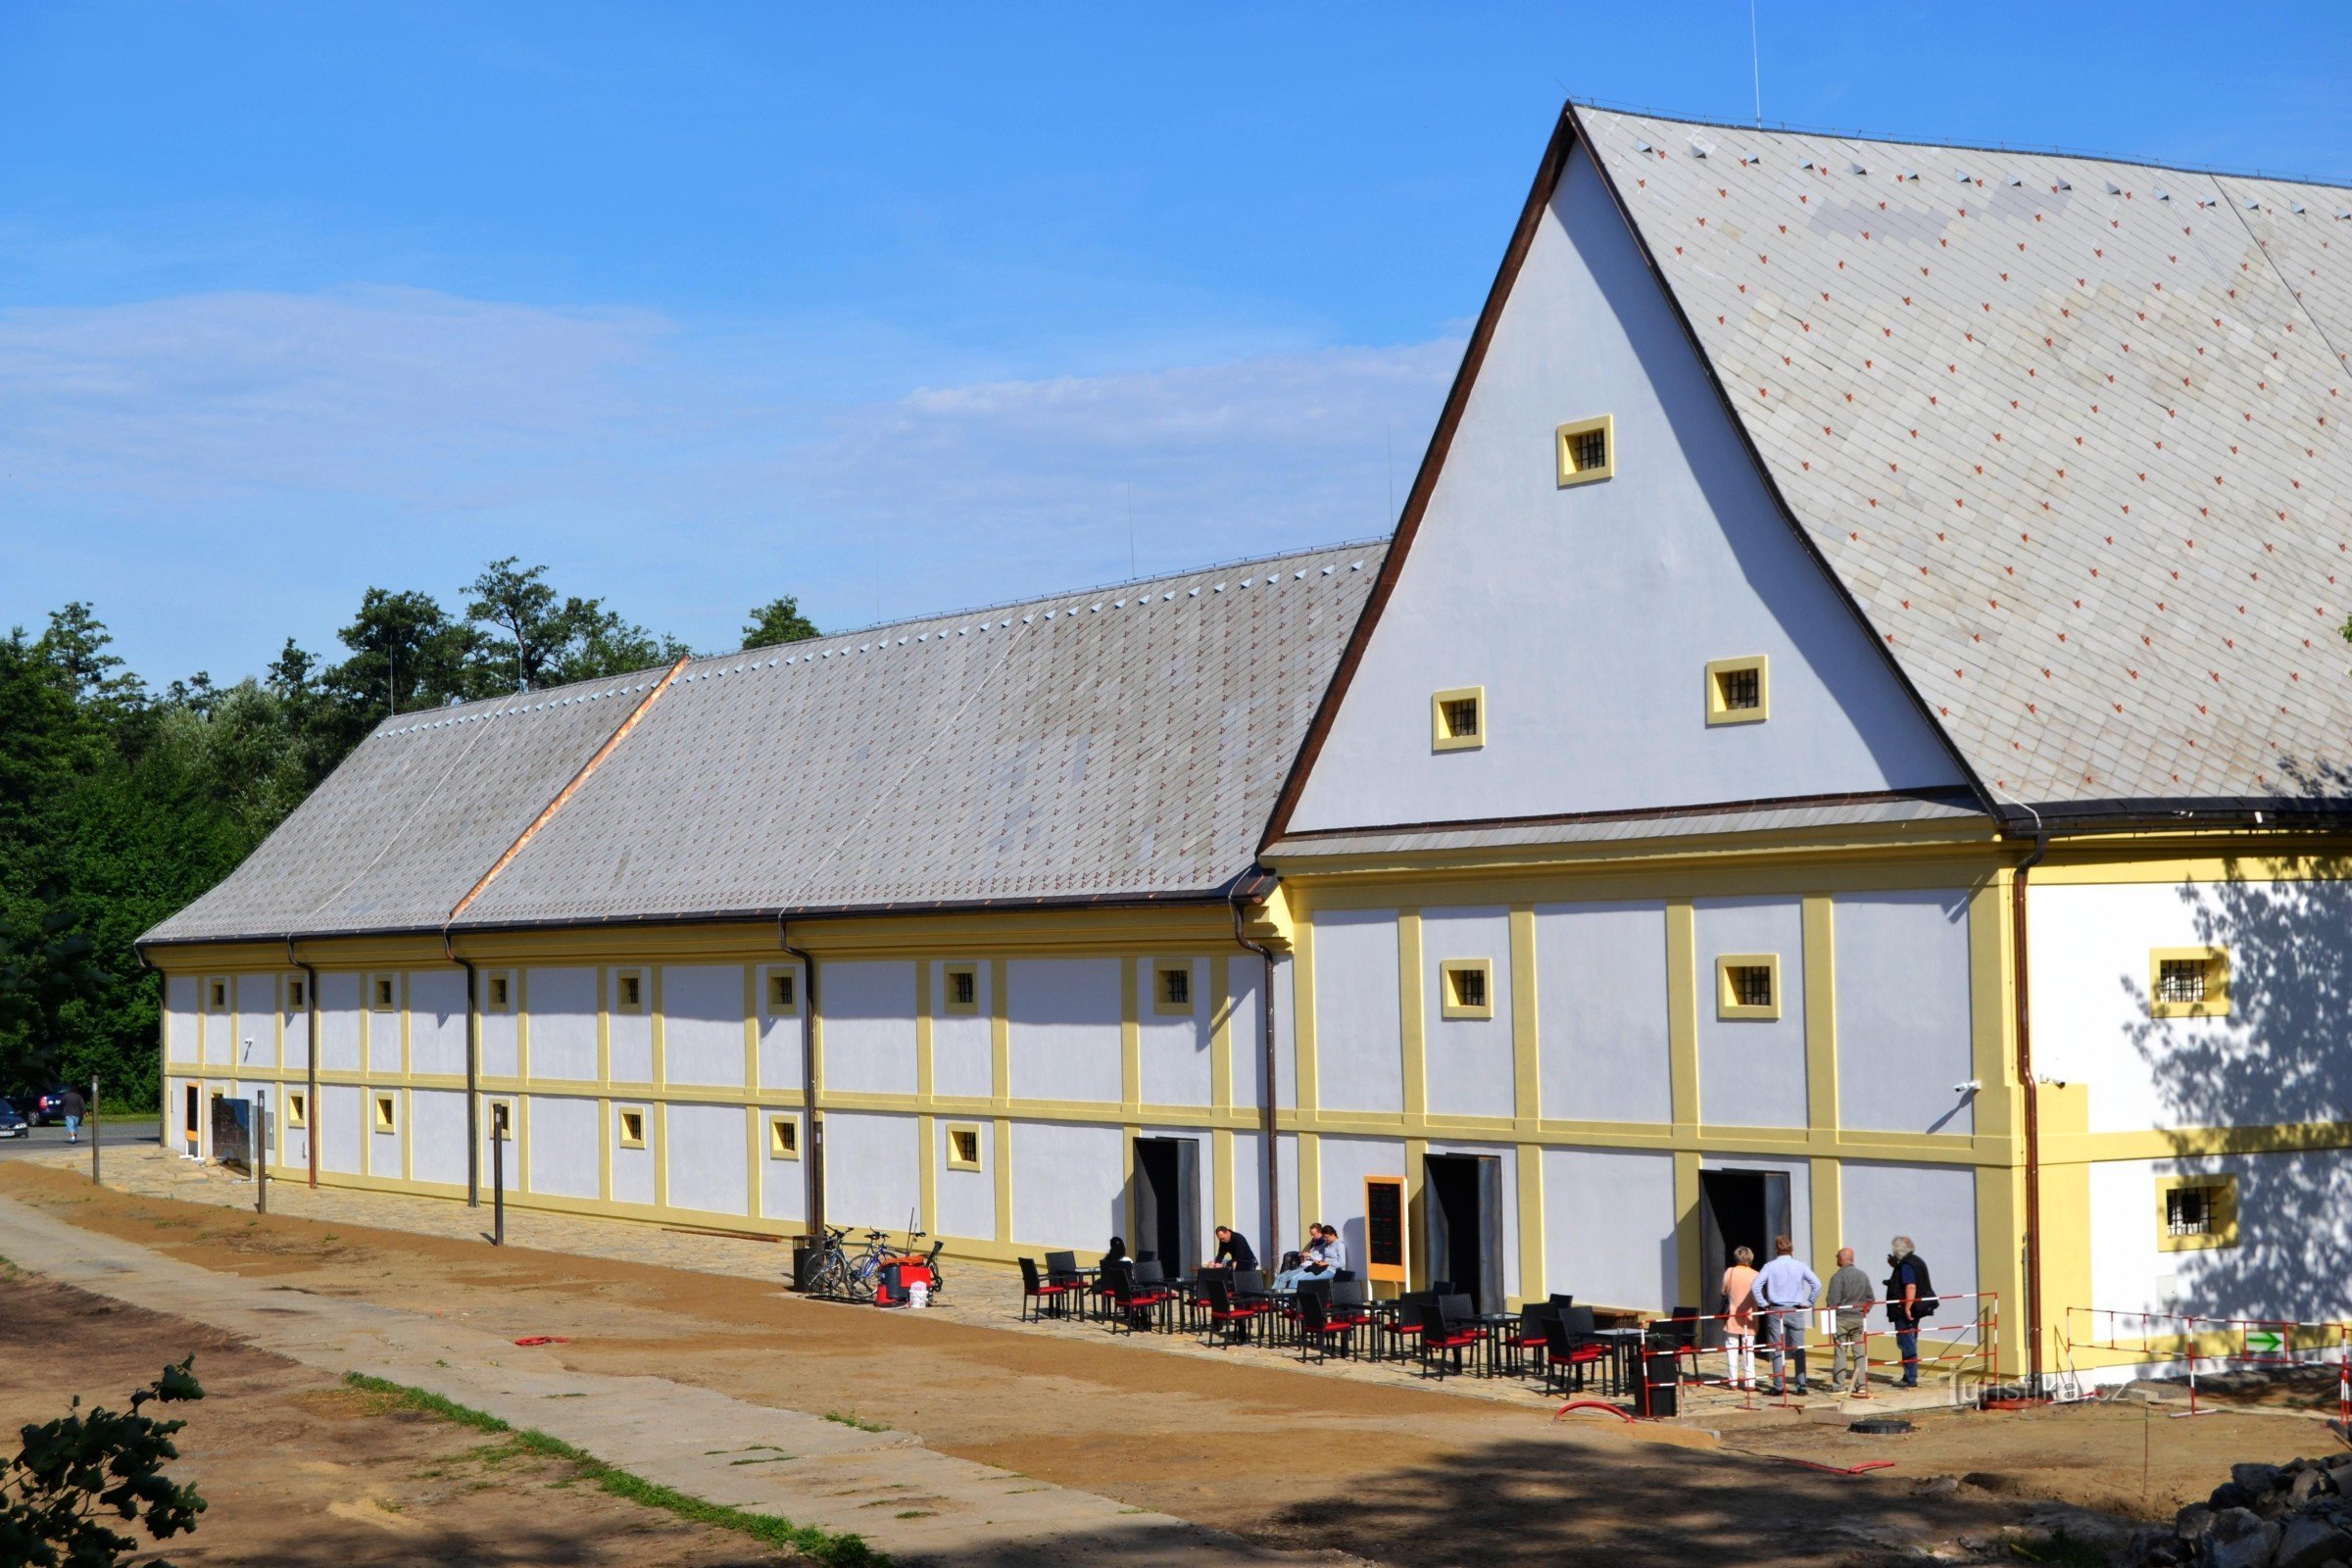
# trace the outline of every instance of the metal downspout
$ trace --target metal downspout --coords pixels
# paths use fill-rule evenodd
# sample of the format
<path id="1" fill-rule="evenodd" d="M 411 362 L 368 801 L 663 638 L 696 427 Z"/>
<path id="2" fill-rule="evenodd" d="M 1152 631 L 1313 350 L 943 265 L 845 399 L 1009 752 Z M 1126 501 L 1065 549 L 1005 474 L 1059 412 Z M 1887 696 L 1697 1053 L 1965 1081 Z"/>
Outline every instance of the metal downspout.
<path id="1" fill-rule="evenodd" d="M 1246 936 L 1241 890 L 1237 888 L 1231 902 L 1235 941 L 1243 948 L 1259 956 L 1264 969 L 1259 989 L 1262 1076 L 1261 1100 L 1265 1203 L 1267 1247 L 1279 1249 L 1283 1234 L 1280 1219 L 1276 1049 L 1273 1006 L 1275 956 L 1271 950 Z"/>
<path id="2" fill-rule="evenodd" d="M 467 1204 L 469 1208 L 479 1208 L 481 1130 L 479 1091 L 477 971 L 474 960 L 455 955 L 449 928 L 445 925 L 442 932 L 445 956 L 466 970 L 466 1119 L 468 1134 L 467 1158 Z"/>
<path id="3" fill-rule="evenodd" d="M 318 980 L 316 967 L 297 956 L 294 937 L 289 933 L 285 939 L 288 961 L 305 972 L 308 1026 L 306 1054 L 306 1091 L 304 1122 L 308 1186 L 315 1191 L 318 1183 L 318 1141 L 323 1120 L 319 1112 L 318 1074 L 320 1048 Z"/>
<path id="4" fill-rule="evenodd" d="M 2044 1336 L 2041 1271 L 2040 1168 L 2037 1079 L 2033 1064 L 2031 1033 L 2028 895 L 2030 873 L 2048 852 L 2049 838 L 2036 813 L 2034 848 L 2013 869 L 2011 890 L 2015 1025 L 2017 1069 L 2024 1088 L 2024 1126 L 2026 1188 L 2026 1317 L 2029 1334 L 2029 1373 L 2031 1393 L 2040 1394 L 2043 1382 Z"/>
<path id="5" fill-rule="evenodd" d="M 818 1102 L 817 1066 L 813 1045 L 813 1032 L 818 995 L 815 962 L 808 953 L 790 944 L 787 915 L 780 912 L 777 917 L 779 949 L 800 962 L 802 994 L 800 1011 L 804 1097 L 808 1126 L 808 1148 L 804 1152 L 808 1235 L 820 1243 L 825 1231 L 823 1123 Z"/>

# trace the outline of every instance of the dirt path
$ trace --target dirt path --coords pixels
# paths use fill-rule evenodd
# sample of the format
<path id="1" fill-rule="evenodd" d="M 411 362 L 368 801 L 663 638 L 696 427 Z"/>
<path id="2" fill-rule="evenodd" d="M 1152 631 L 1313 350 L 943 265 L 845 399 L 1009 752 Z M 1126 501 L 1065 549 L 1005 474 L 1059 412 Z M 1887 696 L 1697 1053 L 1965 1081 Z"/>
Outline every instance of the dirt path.
<path id="1" fill-rule="evenodd" d="M 186 1421 L 172 1478 L 195 1484 L 209 1505 L 193 1535 L 174 1538 L 161 1549 L 178 1564 L 268 1563 L 285 1568 L 341 1568 L 350 1564 L 576 1564 L 610 1568 L 730 1568 L 794 1560 L 734 1533 L 697 1524 L 574 1484 L 574 1466 L 523 1452 L 509 1443 L 383 1404 L 313 1369 L 253 1348 L 198 1322 L 147 1311 L 7 1269 L 0 1272 L 0 1432 L 64 1415 L 73 1396 L 116 1409 L 164 1366 L 193 1352 L 205 1398 L 163 1411 Z"/>
<path id="2" fill-rule="evenodd" d="M 1557 1427 L 1539 1411 L 1333 1377 L 1167 1354 L 1105 1339 L 1039 1336 L 799 1300 L 761 1282 L 380 1231 L 97 1193 L 72 1174 L 27 1165 L 0 1171 L 0 1192 L 191 1263 L 326 1297 L 357 1298 L 512 1338 L 556 1333 L 573 1342 L 539 1352 L 576 1372 L 652 1376 L 785 1410 L 842 1413 L 920 1435 L 930 1449 L 1218 1528 L 1274 1547 L 1331 1547 L 1385 1563 L 1678 1563 L 1723 1557 L 1754 1565 L 1885 1560 L 1963 1539 L 1984 1542 L 2028 1520 L 2027 1498 L 2048 1497 L 2137 1513 L 2142 1442 L 2151 1444 L 2148 1512 L 2167 1512 L 2183 1491 L 2201 1494 L 2236 1460 L 2286 1457 L 2313 1440 L 2301 1423 L 2242 1416 L 2171 1423 L 2153 1437 L 2123 1411 L 1929 1418 L 1914 1438 L 1873 1441 L 1762 1416 L 1723 1434 L 1736 1446 L 1818 1458 L 1895 1457 L 1897 1469 L 1860 1480 L 1823 1475 L 1765 1457 L 1715 1451 L 1703 1433 Z M 1972 1473 L 1989 1484 L 1955 1487 L 1948 1478 Z"/>

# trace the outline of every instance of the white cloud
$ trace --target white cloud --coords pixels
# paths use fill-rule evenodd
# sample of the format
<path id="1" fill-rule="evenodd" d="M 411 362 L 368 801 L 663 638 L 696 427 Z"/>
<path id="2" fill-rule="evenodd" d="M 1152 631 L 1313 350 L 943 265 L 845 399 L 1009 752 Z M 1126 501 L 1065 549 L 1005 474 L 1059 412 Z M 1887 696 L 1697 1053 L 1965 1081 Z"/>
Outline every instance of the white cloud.
<path id="1" fill-rule="evenodd" d="M 565 589 L 607 595 L 629 616 L 714 647 L 730 637 L 751 601 L 797 591 L 825 624 L 851 623 L 1124 576 L 1133 515 L 1136 563 L 1146 571 L 1385 531 L 1411 476 L 1459 351 L 1458 338 L 1390 348 L 1271 348 L 1204 363 L 1103 374 L 919 385 L 920 347 L 893 339 L 883 376 L 907 387 L 896 397 L 831 404 L 813 391 L 839 351 L 839 333 L 767 323 L 696 331 L 650 312 L 555 310 L 371 288 L 315 295 L 219 294 L 104 308 L 0 312 L 0 506 L 33 530 L 0 618 L 31 620 L 67 597 L 95 598 L 136 662 L 157 674 L 254 669 L 288 632 L 321 648 L 368 581 L 452 593 L 487 558 L 513 553 L 551 563 Z"/>

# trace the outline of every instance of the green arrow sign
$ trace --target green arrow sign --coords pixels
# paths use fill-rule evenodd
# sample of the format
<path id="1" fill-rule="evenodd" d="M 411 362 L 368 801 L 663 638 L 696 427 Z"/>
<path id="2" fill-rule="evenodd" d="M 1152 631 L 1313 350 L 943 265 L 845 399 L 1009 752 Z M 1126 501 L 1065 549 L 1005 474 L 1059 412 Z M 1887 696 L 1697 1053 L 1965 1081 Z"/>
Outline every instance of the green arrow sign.
<path id="1" fill-rule="evenodd" d="M 2274 1353 L 2282 1349 L 2284 1342 L 2281 1334 L 2271 1330 L 2249 1330 L 2244 1337 L 2248 1351 L 2254 1353 Z"/>

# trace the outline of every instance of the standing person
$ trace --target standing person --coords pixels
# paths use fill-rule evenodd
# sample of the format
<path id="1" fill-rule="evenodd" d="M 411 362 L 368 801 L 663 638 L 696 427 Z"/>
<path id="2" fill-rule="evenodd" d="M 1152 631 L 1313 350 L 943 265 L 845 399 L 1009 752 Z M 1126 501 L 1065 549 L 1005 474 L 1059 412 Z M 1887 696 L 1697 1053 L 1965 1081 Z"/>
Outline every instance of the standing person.
<path id="1" fill-rule="evenodd" d="M 1921 1326 L 1940 1304 L 1936 1298 L 1927 1264 L 1917 1254 L 1911 1238 L 1898 1235 L 1891 1240 L 1887 1261 L 1891 1271 L 1886 1283 L 1886 1311 L 1894 1330 L 1903 1372 L 1899 1387 L 1915 1390 L 1919 1385 L 1918 1344 Z"/>
<path id="2" fill-rule="evenodd" d="M 1236 1270 L 1254 1270 L 1257 1266 L 1256 1254 L 1248 1239 L 1230 1226 L 1220 1225 L 1213 1231 L 1219 1246 L 1214 1255 L 1205 1266 L 1228 1268 Z"/>
<path id="3" fill-rule="evenodd" d="M 1836 1254 L 1837 1267 L 1827 1285 L 1823 1305 L 1836 1310 L 1832 1391 L 1846 1389 L 1857 1396 L 1868 1397 L 1868 1367 L 1866 1351 L 1866 1318 L 1874 1297 L 1866 1273 L 1856 1266 L 1854 1250 L 1844 1247 Z"/>
<path id="4" fill-rule="evenodd" d="M 1808 1266 L 1794 1257 L 1792 1238 L 1783 1235 L 1775 1237 L 1775 1257 L 1758 1275 L 1753 1288 L 1755 1300 L 1765 1317 L 1763 1332 L 1770 1351 L 1774 1396 L 1781 1396 L 1786 1387 L 1785 1363 L 1790 1349 L 1794 1352 L 1797 1395 L 1807 1393 L 1805 1347 L 1807 1317 L 1823 1285 Z"/>
<path id="5" fill-rule="evenodd" d="M 69 1143 L 77 1143 L 78 1128 L 86 1110 L 86 1102 L 78 1090 L 69 1086 L 65 1091 L 61 1101 L 61 1114 L 69 1134 Z"/>
<path id="6" fill-rule="evenodd" d="M 1721 1283 L 1727 1362 L 1727 1386 L 1745 1391 L 1754 1390 L 1754 1283 L 1758 1277 L 1752 1250 L 1744 1246 L 1735 1249 L 1733 1264 L 1725 1270 Z"/>

